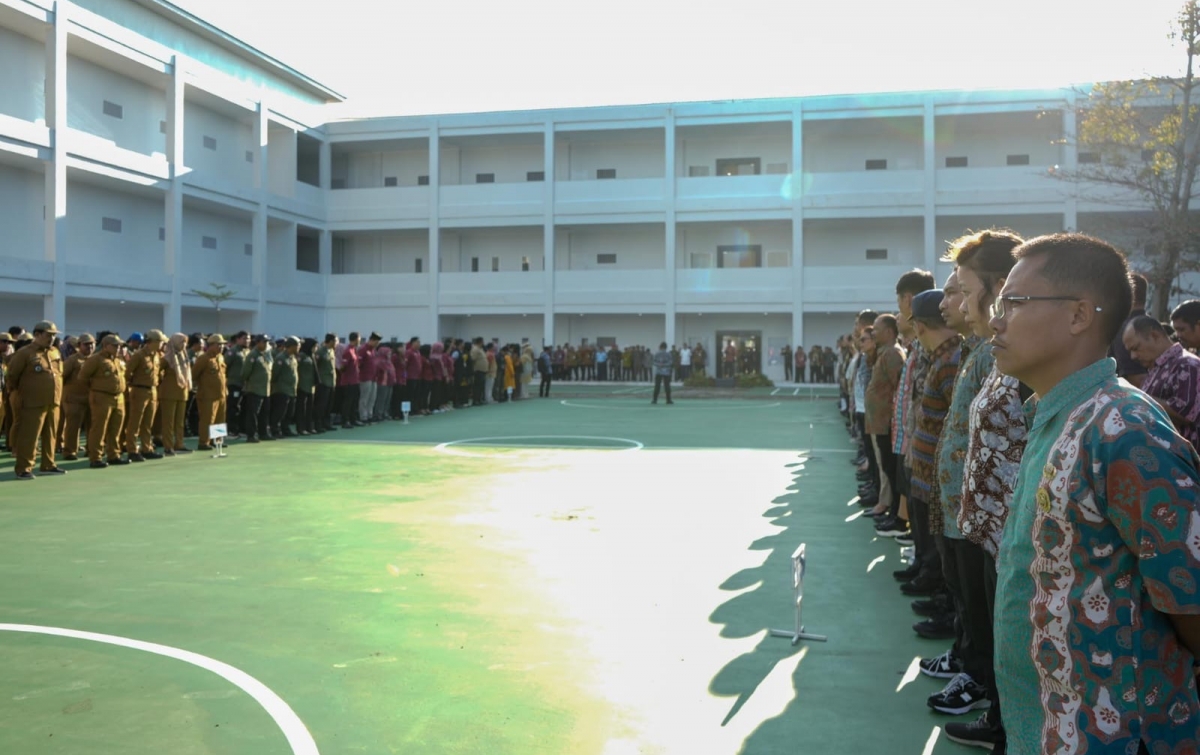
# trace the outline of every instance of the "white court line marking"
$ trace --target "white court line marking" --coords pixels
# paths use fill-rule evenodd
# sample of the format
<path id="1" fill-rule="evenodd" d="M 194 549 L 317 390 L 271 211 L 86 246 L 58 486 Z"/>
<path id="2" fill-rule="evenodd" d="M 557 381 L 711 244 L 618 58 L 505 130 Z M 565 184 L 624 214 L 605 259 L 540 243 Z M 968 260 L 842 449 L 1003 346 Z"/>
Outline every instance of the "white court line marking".
<path id="1" fill-rule="evenodd" d="M 870 561 L 866 569 L 867 572 L 870 573 L 876 565 L 882 562 L 886 559 L 886 555 L 881 555 Z"/>
<path id="2" fill-rule="evenodd" d="M 713 405 L 707 400 L 701 399 L 684 405 L 683 409 L 716 408 L 746 409 L 753 408 L 757 409 L 772 408 L 782 406 L 781 402 L 774 402 L 766 404 L 760 404 L 756 402 L 747 402 L 747 406 L 722 404 Z M 647 411 L 643 406 L 604 406 L 576 403 L 565 399 L 560 401 L 560 405 L 577 408 L 608 410 L 639 411 Z M 673 411 L 678 411 L 678 401 L 676 407 Z"/>
<path id="3" fill-rule="evenodd" d="M 777 395 L 781 389 L 782 388 L 775 388 L 770 395 L 773 396 Z"/>
<path id="4" fill-rule="evenodd" d="M 523 444 L 512 446 L 517 450 L 524 448 L 557 448 L 567 450 L 606 450 L 626 452 L 644 449 L 644 444 L 636 440 L 606 436 L 556 435 L 528 435 L 526 436 L 490 436 L 457 440 L 440 443 L 433 447 L 435 451 L 452 455 L 480 458 L 493 458 L 493 455 L 469 453 L 451 447 L 468 444 L 488 446 L 482 441 L 494 441 L 536 439 L 551 440 L 559 439 L 615 441 L 628 444 L 627 448 L 614 448 L 607 446 L 584 446 L 533 444 Z"/>
<path id="5" fill-rule="evenodd" d="M 930 736 L 924 748 L 922 755 L 932 755 L 935 745 L 941 731 L 941 727 L 935 726 L 932 731 Z"/>
<path id="6" fill-rule="evenodd" d="M 93 641 L 152 653 L 182 661 L 204 669 L 220 676 L 241 689 L 255 699 L 272 718 L 283 733 L 295 755 L 320 755 L 316 743 L 303 723 L 291 708 L 275 693 L 258 680 L 233 666 L 199 654 L 168 646 L 116 636 L 55 627 L 0 623 L 0 631 L 40 634 Z"/>
<path id="7" fill-rule="evenodd" d="M 919 673 L 920 669 L 919 665 L 921 660 L 920 656 L 915 656 L 906 671 L 896 689 L 897 694 L 906 686 L 916 679 Z"/>
<path id="8" fill-rule="evenodd" d="M 798 396 L 800 390 L 801 389 L 797 388 L 793 391 L 792 395 L 793 397 Z M 810 391 L 810 395 L 811 397 L 811 393 Z"/>

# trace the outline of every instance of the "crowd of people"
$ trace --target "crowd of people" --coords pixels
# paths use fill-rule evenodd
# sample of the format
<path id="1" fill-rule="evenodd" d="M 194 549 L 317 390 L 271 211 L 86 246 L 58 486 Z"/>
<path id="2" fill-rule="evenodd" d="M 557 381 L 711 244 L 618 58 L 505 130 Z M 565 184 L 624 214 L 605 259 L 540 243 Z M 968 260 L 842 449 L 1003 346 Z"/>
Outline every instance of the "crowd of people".
<path id="1" fill-rule="evenodd" d="M 877 533 L 912 547 L 912 564 L 894 574 L 921 620 L 912 627 L 920 637 L 951 642 L 947 651 L 920 660 L 921 673 L 948 681 L 927 703 L 931 709 L 950 716 L 982 711 L 978 719 L 944 725 L 948 738 L 1001 753 L 1183 753 L 1200 748 L 1200 711 L 1195 674 L 1200 645 L 1200 509 L 1197 504 L 1200 463 L 1195 444 L 1200 428 L 1200 302 L 1185 301 L 1164 324 L 1145 314 L 1146 278 L 1130 272 L 1124 255 L 1104 241 L 1079 234 L 1057 234 L 1025 240 L 1008 231 L 990 230 L 958 238 L 947 251 L 955 269 L 938 289 L 931 273 L 914 269 L 896 282 L 897 313 L 861 312 L 840 345 L 839 378 L 849 429 L 858 443 L 859 501 Z"/>

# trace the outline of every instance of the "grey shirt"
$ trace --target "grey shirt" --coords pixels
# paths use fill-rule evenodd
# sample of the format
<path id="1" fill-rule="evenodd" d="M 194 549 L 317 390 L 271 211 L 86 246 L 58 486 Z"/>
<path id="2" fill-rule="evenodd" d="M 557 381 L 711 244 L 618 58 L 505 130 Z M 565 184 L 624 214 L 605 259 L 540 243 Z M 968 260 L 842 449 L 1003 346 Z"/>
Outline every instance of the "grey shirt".
<path id="1" fill-rule="evenodd" d="M 670 377 L 673 370 L 673 357 L 669 351 L 663 349 L 655 353 L 653 357 L 653 364 L 656 376 L 660 375 Z"/>

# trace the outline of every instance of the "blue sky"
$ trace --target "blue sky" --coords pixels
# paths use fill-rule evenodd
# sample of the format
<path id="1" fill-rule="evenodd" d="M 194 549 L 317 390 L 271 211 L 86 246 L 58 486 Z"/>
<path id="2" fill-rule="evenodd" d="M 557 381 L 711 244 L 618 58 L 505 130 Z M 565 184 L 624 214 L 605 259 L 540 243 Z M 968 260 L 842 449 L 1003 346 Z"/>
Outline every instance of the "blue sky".
<path id="1" fill-rule="evenodd" d="M 312 11 L 317 5 L 278 0 L 174 0 L 187 9 L 349 97 L 338 116 L 395 115 L 954 88 L 1043 87 L 1179 71 L 1184 55 L 1168 43 L 1169 22 L 1181 4 L 1174 0 L 1143 0 L 1135 5 L 1076 0 L 1008 0 L 998 3 L 965 2 L 861 3 L 743 0 L 736 3 L 711 3 L 611 0 L 602 3 L 565 0 L 407 0 L 339 0 L 319 19 Z"/>

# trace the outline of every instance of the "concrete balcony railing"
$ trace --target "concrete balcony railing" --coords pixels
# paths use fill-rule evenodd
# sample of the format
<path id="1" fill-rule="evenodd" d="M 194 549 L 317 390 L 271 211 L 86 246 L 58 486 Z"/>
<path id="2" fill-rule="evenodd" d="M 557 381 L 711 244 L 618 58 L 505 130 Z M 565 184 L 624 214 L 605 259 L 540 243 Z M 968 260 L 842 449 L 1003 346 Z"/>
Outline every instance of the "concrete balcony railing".
<path id="1" fill-rule="evenodd" d="M 895 307 L 895 286 L 898 278 L 913 267 L 892 265 L 864 266 L 812 266 L 803 268 L 803 286 L 802 299 L 806 310 L 820 309 L 825 306 L 854 305 Z"/>
<path id="2" fill-rule="evenodd" d="M 443 273 L 439 274 L 439 305 L 446 307 L 463 307 L 468 308 L 477 306 L 490 307 L 502 306 L 525 307 L 541 307 L 545 301 L 544 283 L 545 275 L 543 271 L 507 272 Z"/>
<path id="3" fill-rule="evenodd" d="M 728 269 L 715 268 L 711 269 L 689 269 L 676 271 L 676 300 L 679 305 L 694 304 L 790 304 L 793 299 L 793 276 L 790 268 L 748 268 Z"/>
<path id="4" fill-rule="evenodd" d="M 426 220 L 430 217 L 432 192 L 429 186 L 369 188 L 332 190 L 325 193 L 328 218 L 331 223 L 353 223 L 384 222 L 398 220 Z"/>
<path id="5" fill-rule="evenodd" d="M 52 283 L 54 275 L 54 264 L 39 258 L 25 257 L 0 256 L 0 279 L 6 292 L 25 294 L 48 295 L 52 292 Z"/>
<path id="6" fill-rule="evenodd" d="M 577 307 L 615 305 L 633 305 L 662 306 L 666 299 L 667 274 L 665 269 L 641 269 L 637 270 L 570 271 L 557 271 L 554 276 L 554 302 L 556 307 Z"/>
<path id="7" fill-rule="evenodd" d="M 938 205 L 969 204 L 1003 204 L 1064 201 L 1072 187 L 1068 182 L 1054 180 L 1050 174 L 1050 166 L 1015 166 L 1009 167 L 964 168 L 938 169 L 935 175 Z"/>
<path id="8" fill-rule="evenodd" d="M 66 148 L 68 153 L 93 162 L 127 171 L 131 171 L 160 180 L 164 180 L 170 177 L 170 166 L 164 155 L 143 153 L 117 146 L 113 141 L 78 129 L 68 129 Z"/>
<path id="9" fill-rule="evenodd" d="M 729 176 L 694 178 L 678 178 L 676 185 L 676 204 L 679 211 L 702 211 L 718 209 L 735 210 L 775 209 L 781 210 L 790 208 L 792 203 L 792 180 L 789 174 L 777 175 Z"/>
<path id="10" fill-rule="evenodd" d="M 428 274 L 403 273 L 377 274 L 341 274 L 328 276 L 327 306 L 331 308 L 337 307 L 358 308 L 406 306 L 425 307 L 430 303 L 430 279 Z"/>
<path id="11" fill-rule="evenodd" d="M 659 212 L 664 211 L 665 180 L 660 178 L 645 178 L 641 179 L 619 179 L 557 182 L 554 187 L 555 199 L 555 212 L 559 214 L 597 214 Z"/>
<path id="12" fill-rule="evenodd" d="M 449 185 L 440 186 L 440 217 L 445 218 L 484 218 L 544 215 L 546 186 L 542 181 L 528 183 Z"/>
<path id="13" fill-rule="evenodd" d="M 923 204 L 924 172 L 920 170 L 890 170 L 886 171 L 857 171 L 814 173 L 803 173 L 801 188 L 805 206 L 815 208 L 856 207 L 919 205 Z"/>

